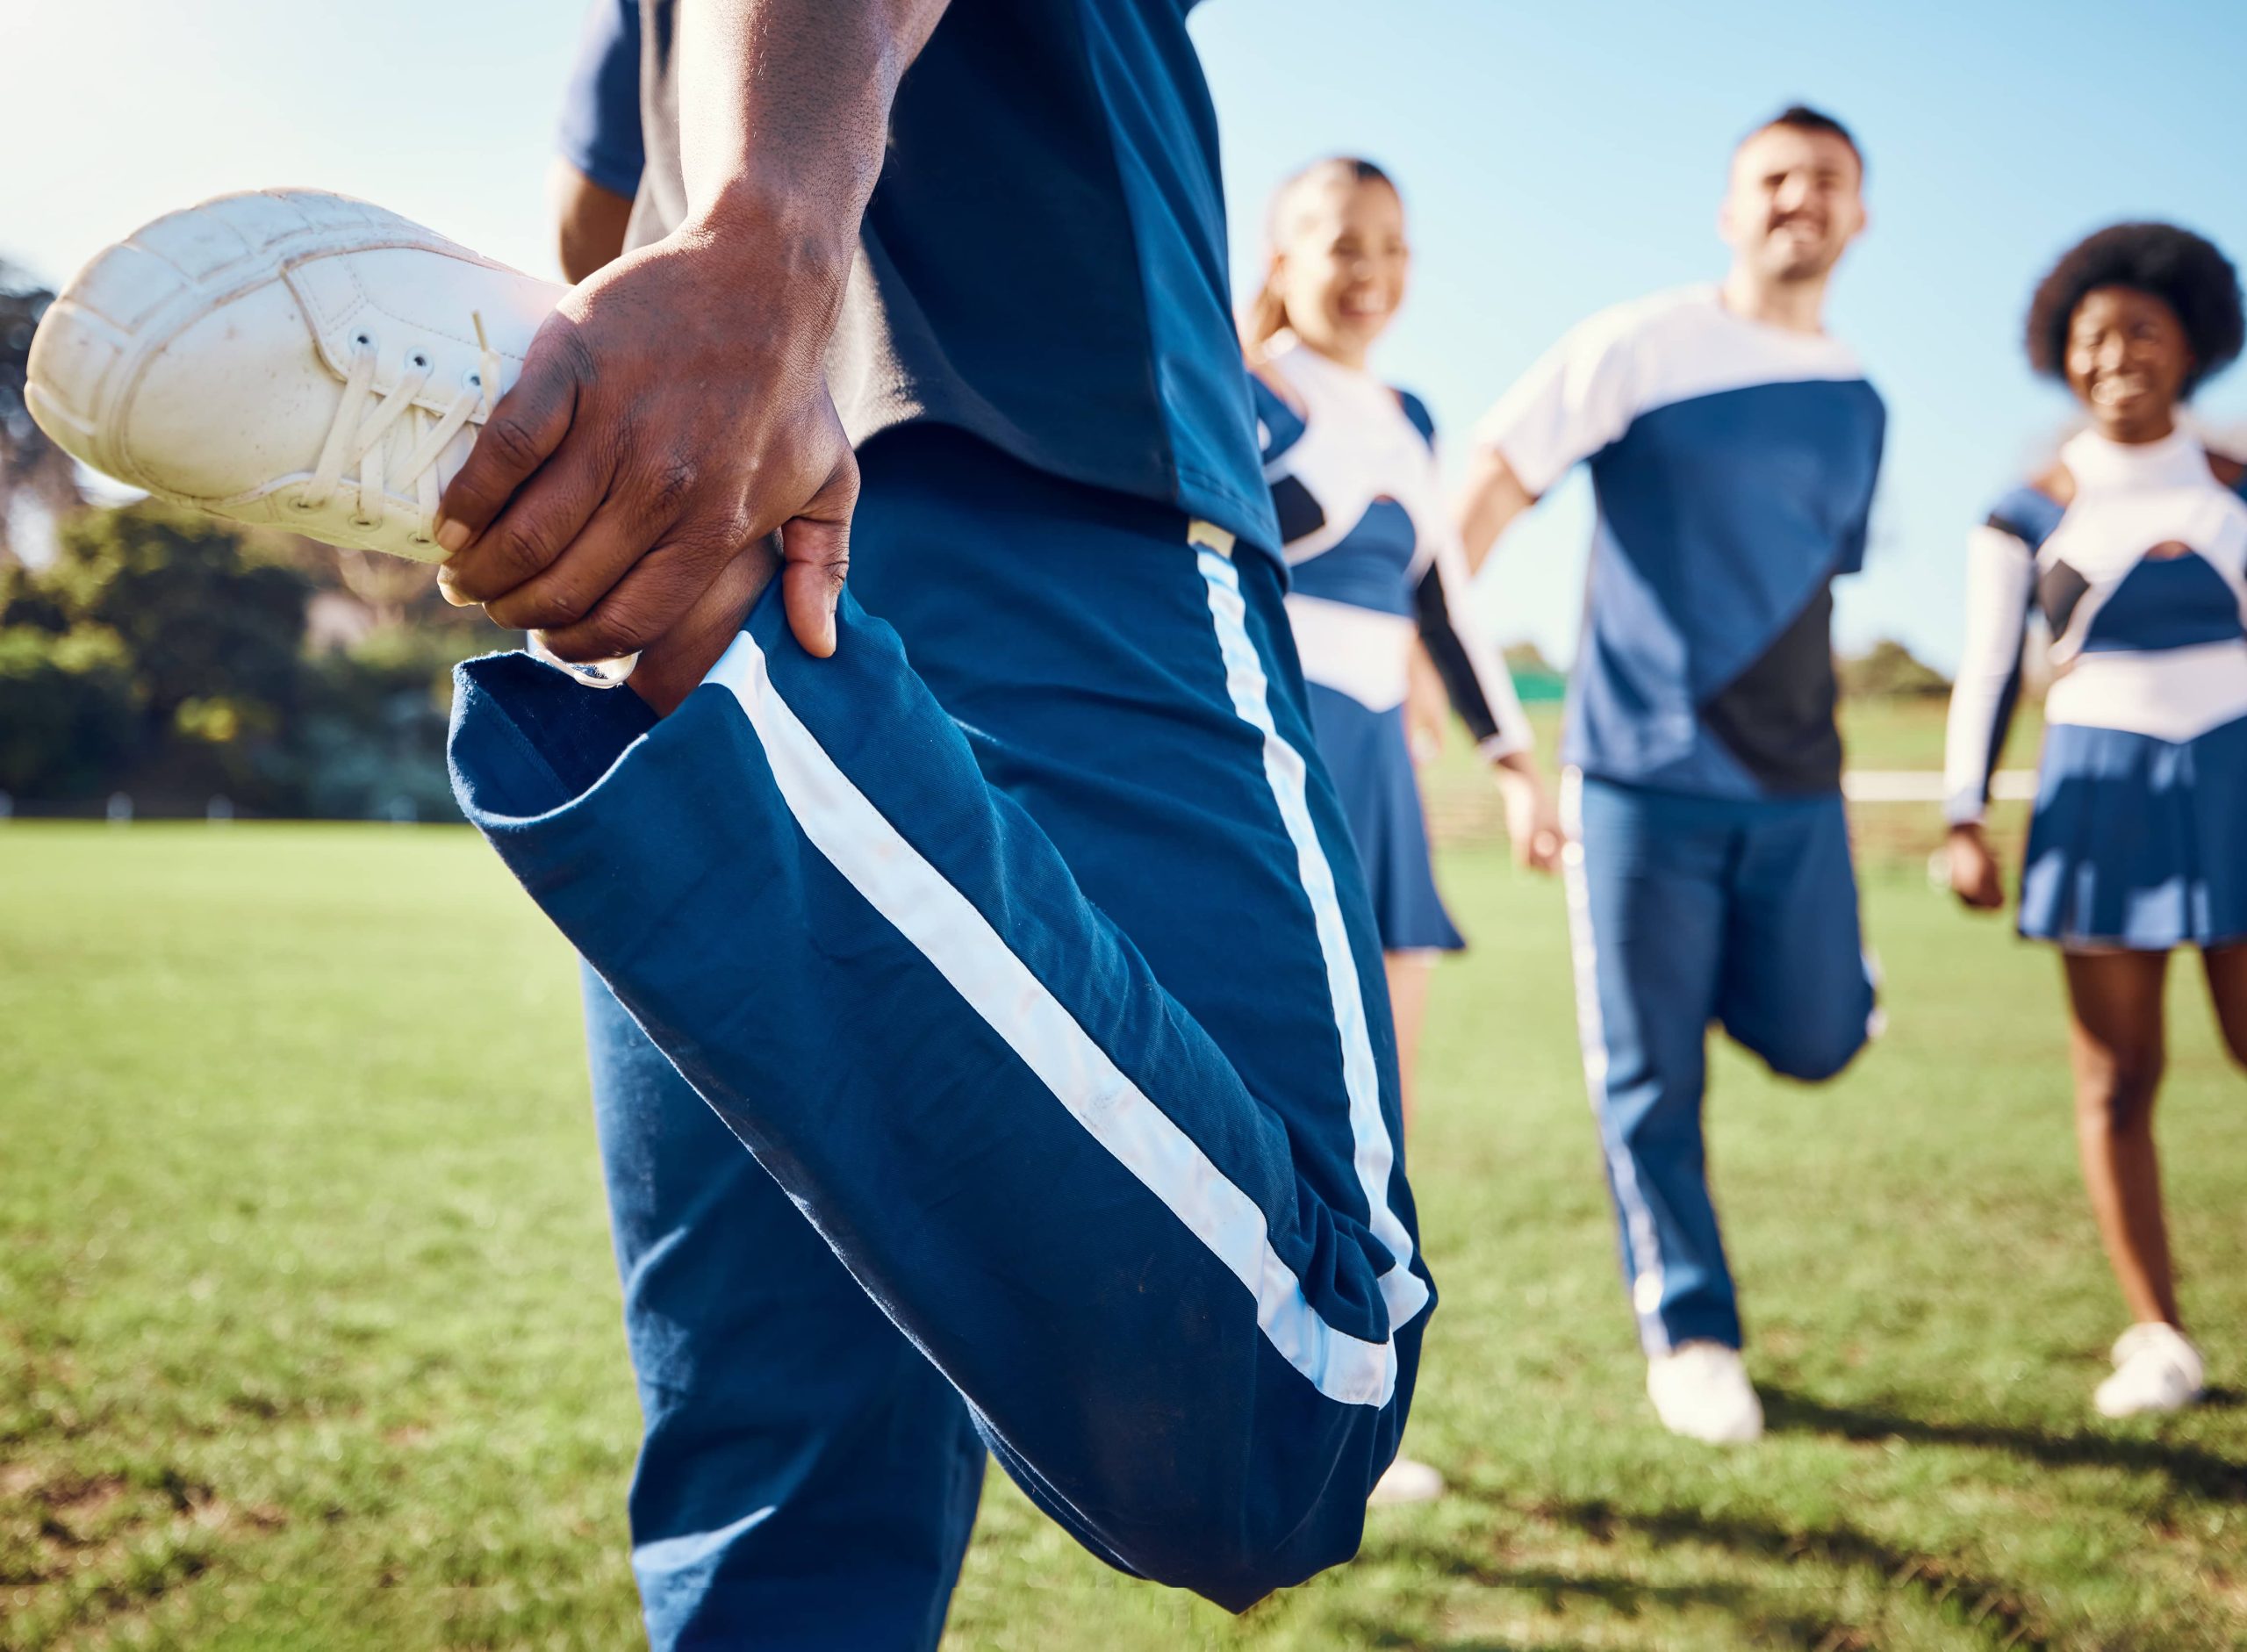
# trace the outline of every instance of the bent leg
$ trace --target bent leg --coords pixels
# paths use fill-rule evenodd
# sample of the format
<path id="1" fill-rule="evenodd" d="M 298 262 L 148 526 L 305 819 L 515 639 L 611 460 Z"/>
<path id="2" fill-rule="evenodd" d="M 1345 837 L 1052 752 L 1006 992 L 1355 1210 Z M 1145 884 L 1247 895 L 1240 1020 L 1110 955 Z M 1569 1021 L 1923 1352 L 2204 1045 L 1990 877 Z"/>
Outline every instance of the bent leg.
<path id="1" fill-rule="evenodd" d="M 1722 880 L 1730 835 L 1702 801 L 1583 779 L 1571 771 L 1563 797 L 1570 842 L 1563 856 L 1575 968 L 1580 1041 L 1619 1227 L 1623 1270 L 1645 1350 L 1651 1355 L 1697 1339 L 1741 1345 L 1735 1296 L 1707 1182 L 1702 1114 L 1705 1079 L 1705 1039 L 1722 962 L 1725 901 Z"/>
<path id="2" fill-rule="evenodd" d="M 595 1110 L 645 1433 L 629 1499 L 635 1570 L 655 1652 L 701 1648 L 936 1647 L 973 1520 L 986 1454 L 959 1396 L 870 1302 L 785 1196 L 588 970 L 585 1003 Z"/>
<path id="3" fill-rule="evenodd" d="M 1717 1013 L 1727 1033 L 1783 1076 L 1812 1082 L 1831 1079 L 1846 1067 L 1870 1038 L 1876 1009 L 1873 973 L 1863 946 L 1857 894 L 1842 800 L 1837 797 L 1762 805 L 1744 830 L 1739 858 L 1734 872 L 1723 986 Z"/>
<path id="4" fill-rule="evenodd" d="M 1332 797 L 1311 767 L 1274 568 L 1184 543 L 1183 522 L 1170 539 L 1142 523 L 1073 570 L 1131 657 L 1174 674 L 1164 786 L 1139 788 L 1104 834 L 1163 915 L 1138 945 L 1086 897 L 1051 836 L 983 774 L 969 740 L 908 665 L 894 633 L 845 600 L 836 657 L 813 661 L 793 644 L 771 593 L 707 684 L 661 724 L 520 657 L 467 667 L 453 738 L 465 808 L 650 1036 L 780 1182 L 863 1288 L 969 1399 L 1007 1466 L 1094 1548 L 1138 1569 L 1238 1607 L 1355 1550 L 1365 1495 L 1396 1449 L 1430 1295 L 1396 1149 L 1394 1065 L 1377 957 Z M 1200 833 L 1213 845 L 1252 841 L 1293 878 L 1291 896 L 1228 913 L 1224 887 L 1174 847 Z M 1147 952 L 1197 960 L 1210 1002 L 1194 1011 L 1167 991 Z M 1197 786 L 1228 796 L 1252 778 L 1265 789 L 1259 818 L 1207 804 Z M 1080 722 L 1073 763 L 1096 772 L 1105 722 Z M 985 604 L 1059 589 L 1052 575 L 1026 573 Z M 1315 983 L 1324 1031 L 1300 1037 L 1303 981 Z M 1096 683 L 1062 683 L 1056 698 L 1100 706 Z M 1045 522 L 1059 546 L 1092 526 Z"/>
<path id="5" fill-rule="evenodd" d="M 2083 1173 L 2107 1255 L 2134 1321 L 2181 1325 L 2173 1282 L 2152 1117 L 2165 1058 L 2164 986 L 2168 956 L 2164 952 L 2064 952 L 2071 1010 L 2071 1054 L 2075 1080 L 2077 1136 Z"/>

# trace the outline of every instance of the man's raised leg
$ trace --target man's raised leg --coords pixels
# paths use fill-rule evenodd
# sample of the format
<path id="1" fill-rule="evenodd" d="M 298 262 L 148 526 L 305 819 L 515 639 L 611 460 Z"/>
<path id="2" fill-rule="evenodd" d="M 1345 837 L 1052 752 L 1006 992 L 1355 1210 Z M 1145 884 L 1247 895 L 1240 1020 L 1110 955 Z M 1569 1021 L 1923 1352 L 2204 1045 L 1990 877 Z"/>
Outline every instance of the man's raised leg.
<path id="1" fill-rule="evenodd" d="M 1366 1491 L 1395 1452 L 1429 1294 L 1396 1151 L 1396 1083 L 1377 957 L 1338 808 L 1312 762 L 1273 565 L 1157 508 L 950 453 L 891 489 L 900 524 L 950 521 L 922 550 L 936 567 L 990 551 L 975 636 L 995 681 L 1062 707 L 1047 753 L 985 736 L 968 707 L 957 724 L 908 665 L 892 630 L 847 604 L 836 656 L 815 661 L 793 643 L 770 593 L 706 686 L 660 725 L 520 657 L 468 668 L 453 748 L 464 806 L 651 1037 L 787 1190 L 864 1289 L 966 1395 L 1010 1470 L 1101 1553 L 1237 1607 L 1354 1551 Z M 1145 947 L 1090 900 L 1035 814 L 1040 796 L 1109 761 L 1123 774 L 1102 839 L 1150 893 Z M 1208 1024 L 1148 960 L 1193 949 L 1206 961 Z M 996 665 L 1075 615 L 1044 684 Z M 983 769 L 1020 763 L 1020 804 Z"/>

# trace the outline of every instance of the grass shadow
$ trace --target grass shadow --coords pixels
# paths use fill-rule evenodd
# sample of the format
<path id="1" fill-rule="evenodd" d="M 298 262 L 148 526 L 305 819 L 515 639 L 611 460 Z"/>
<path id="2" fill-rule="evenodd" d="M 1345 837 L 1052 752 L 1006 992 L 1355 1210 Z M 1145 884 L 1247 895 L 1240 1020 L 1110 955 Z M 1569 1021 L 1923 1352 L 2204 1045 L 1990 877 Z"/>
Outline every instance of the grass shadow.
<path id="1" fill-rule="evenodd" d="M 1548 1566 L 1508 1566 L 1474 1552 L 1424 1542 L 1369 1543 L 1364 1559 L 1398 1562 L 1490 1590 L 1525 1593 L 1547 1612 L 1562 1612 L 1576 1603 L 1594 1603 L 1615 1617 L 1659 1627 L 1667 1613 L 1698 1608 L 1714 1610 L 1753 1632 L 1756 1643 L 1822 1648 L 1824 1652 L 1856 1652 L 1872 1644 L 1851 1626 L 1784 1610 L 1776 1611 L 1766 1592 L 1749 1584 L 1732 1582 L 1655 1583 L 1610 1571 L 1565 1572 Z M 1503 1641 L 1481 1629 L 1432 1640 L 1389 1619 L 1360 1612 L 1352 1616 L 1350 1645 L 1421 1652 L 1588 1652 L 1593 1642 L 1550 1640 Z"/>
<path id="2" fill-rule="evenodd" d="M 1918 1444 L 1956 1446 L 2003 1452 L 2055 1468 L 2098 1467 L 2164 1475 L 2178 1490 L 2215 1502 L 2247 1503 L 2247 1465 L 2198 1446 L 2120 1434 L 2055 1433 L 1993 1423 L 1937 1421 L 1887 1411 L 1834 1405 L 1782 1387 L 1761 1387 L 1768 1421 L 1777 1430 L 1824 1433 L 1851 1440 L 1868 1441 L 1898 1439 Z M 2217 1404 L 2237 1404 L 2237 1397 L 2226 1391 Z"/>
<path id="3" fill-rule="evenodd" d="M 1733 1611 L 1754 1592 L 1748 1585 L 1727 1582 L 1675 1584 L 1652 1583 L 1612 1572 L 1573 1573 L 1542 1565 L 1511 1566 L 1475 1550 L 1423 1541 L 1368 1541 L 1359 1556 L 1361 1562 L 1394 1562 L 1425 1569 L 1482 1588 L 1530 1593 L 1548 1608 L 1561 1608 L 1571 1597 L 1590 1597 L 1619 1615 L 1636 1617 L 1650 1607 L 1708 1605 Z"/>
<path id="4" fill-rule="evenodd" d="M 1909 1591 L 1931 1604 L 1953 1607 L 1990 1646 L 2015 1652 L 2048 1652 L 2054 1634 L 2041 1612 L 2019 1589 L 1999 1578 L 1973 1573 L 1956 1560 L 1899 1547 L 1846 1524 L 1805 1531 L 1753 1518 L 1680 1508 L 1632 1509 L 1603 1500 L 1537 1503 L 1526 1511 L 1537 1518 L 1568 1526 L 1604 1544 L 1626 1535 L 1655 1545 L 1696 1543 L 1720 1548 L 1739 1555 L 1784 1564 L 1807 1562 L 1875 1576 L 1892 1590 Z M 1851 1625 L 1756 1612 L 1752 1620 L 1801 1646 L 1840 1650 L 1873 1644 Z M 1755 1592 L 1724 1585 L 1741 1596 L 1729 1610 L 1753 1610 Z"/>

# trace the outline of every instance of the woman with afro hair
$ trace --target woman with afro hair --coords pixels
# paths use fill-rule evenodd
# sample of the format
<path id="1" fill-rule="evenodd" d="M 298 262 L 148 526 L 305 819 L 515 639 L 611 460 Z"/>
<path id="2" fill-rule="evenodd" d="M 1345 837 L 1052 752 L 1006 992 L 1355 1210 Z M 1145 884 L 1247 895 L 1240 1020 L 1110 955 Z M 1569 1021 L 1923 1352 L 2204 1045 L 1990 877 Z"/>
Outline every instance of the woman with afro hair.
<path id="1" fill-rule="evenodd" d="M 2108 1255 L 2132 1318 L 2095 1400 L 2107 1417 L 2179 1409 L 2199 1397 L 2206 1378 L 2201 1354 L 2186 1336 L 2174 1289 L 2150 1116 L 2164 1062 L 2164 986 L 2169 952 L 2197 946 L 2229 1052 L 2247 1065 L 2247 464 L 2206 449 L 2183 415 L 2192 392 L 2242 351 L 2242 299 L 2236 269 L 2206 239 L 2164 223 L 2103 228 L 2065 254 L 2035 291 L 2026 335 L 2031 365 L 2071 390 L 2090 420 L 2044 474 L 2005 495 L 1971 545 L 1966 652 L 1950 707 L 1946 772 L 1951 885 L 1970 909 L 1999 909 L 2005 893 L 1982 828 L 1984 808 L 2020 681 L 2025 627 L 2033 610 L 2046 621 L 2055 674 L 2021 891 L 2020 933 L 2059 946 L 2068 992 L 2080 1161 Z"/>

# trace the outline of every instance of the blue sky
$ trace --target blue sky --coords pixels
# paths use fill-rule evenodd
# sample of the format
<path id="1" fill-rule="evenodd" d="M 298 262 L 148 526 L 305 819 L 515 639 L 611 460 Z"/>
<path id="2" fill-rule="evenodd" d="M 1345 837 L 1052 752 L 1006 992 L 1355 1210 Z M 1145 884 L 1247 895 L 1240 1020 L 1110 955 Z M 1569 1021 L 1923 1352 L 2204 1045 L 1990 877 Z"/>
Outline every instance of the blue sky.
<path id="1" fill-rule="evenodd" d="M 1856 126 L 1870 154 L 1872 227 L 1838 277 L 1831 322 L 1857 346 L 1891 405 L 1891 439 L 1870 571 L 1845 587 L 1838 612 L 1846 647 L 1894 634 L 1947 667 L 1958 646 L 1962 538 L 1992 499 L 2065 427 L 2071 404 L 2028 376 L 2018 348 L 2019 317 L 2035 275 L 2079 233 L 2121 217 L 2171 217 L 2247 258 L 2247 108 L 2240 91 L 2236 0 L 2139 0 L 2128 9 L 2085 0 L 1889 0 L 1879 7 L 1741 0 L 1579 0 L 1566 6 L 1483 0 L 1210 0 L 1195 18 L 1223 125 L 1237 284 L 1255 279 L 1263 201 L 1275 181 L 1311 155 L 1348 149 L 1377 158 L 1404 183 L 1417 249 L 1414 291 L 1376 366 L 1425 395 L 1445 426 L 1461 430 L 1564 328 L 1601 305 L 1721 271 L 1712 219 L 1728 147 L 1761 115 L 1798 97 L 1829 108 Z M 369 0 L 344 8 L 277 0 L 80 0 L 11 10 L 5 31 L 17 75 L 0 119 L 12 164 L 0 173 L 0 251 L 53 280 L 147 218 L 222 190 L 309 183 L 374 198 L 529 269 L 549 270 L 541 189 L 555 98 L 576 28 L 578 0 Z M 1508 538 L 1482 598 L 1501 635 L 1571 651 L 1590 506 L 1579 478 Z M 2208 423 L 2247 431 L 2247 369 L 2203 393 Z"/>

